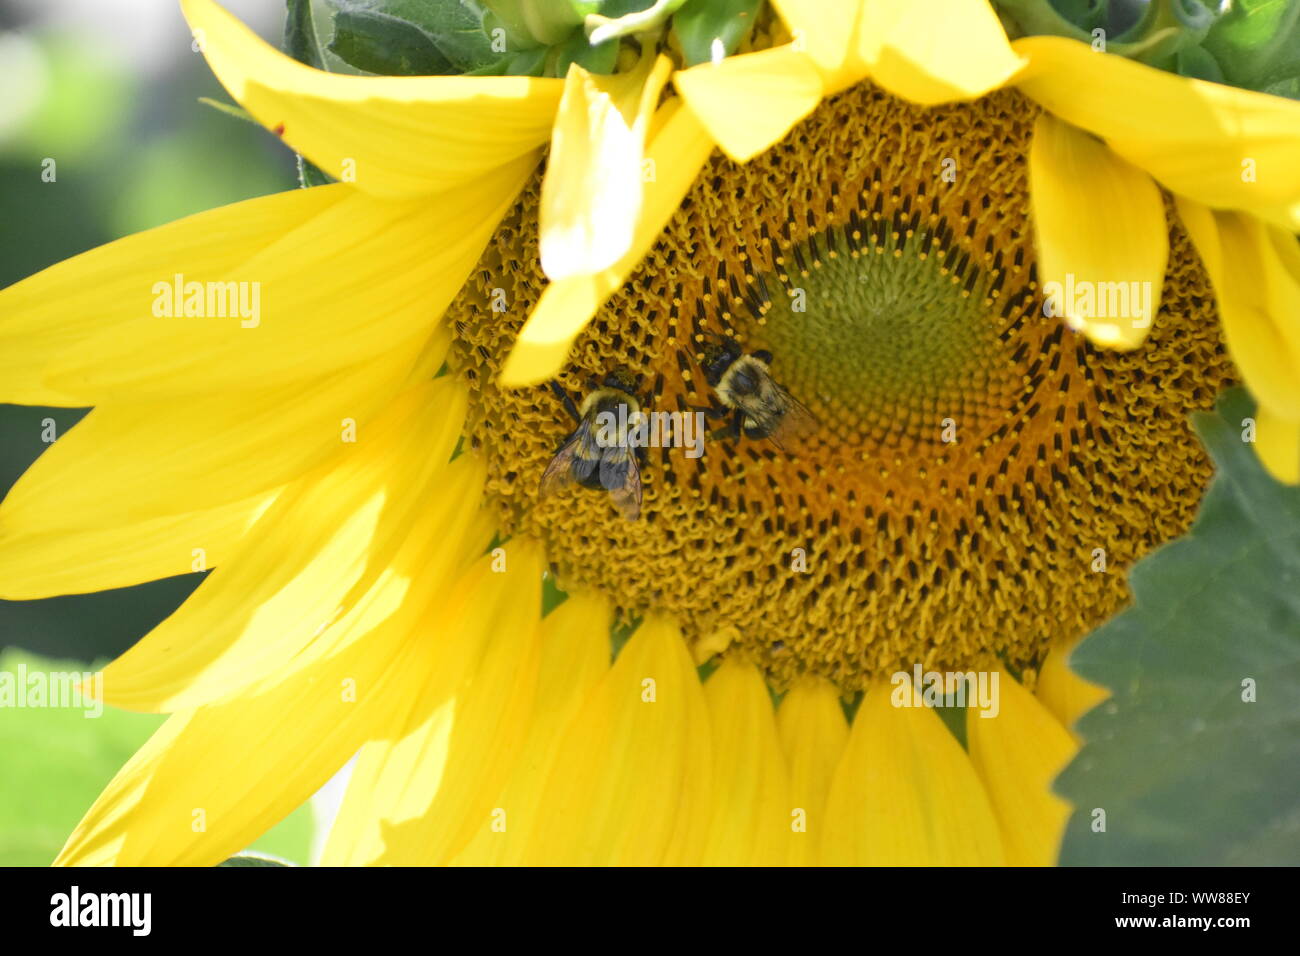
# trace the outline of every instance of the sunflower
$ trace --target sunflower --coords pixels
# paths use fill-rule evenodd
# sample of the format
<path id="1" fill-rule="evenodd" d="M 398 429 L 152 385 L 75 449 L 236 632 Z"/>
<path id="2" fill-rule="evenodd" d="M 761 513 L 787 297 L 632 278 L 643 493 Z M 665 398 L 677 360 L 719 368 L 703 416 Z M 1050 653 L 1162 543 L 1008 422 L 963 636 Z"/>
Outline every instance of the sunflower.
<path id="1" fill-rule="evenodd" d="M 1123 569 L 1188 527 L 1212 469 L 1185 420 L 1240 378 L 1257 397 L 1259 457 L 1281 479 L 1300 480 L 1300 105 L 1279 98 L 1174 75 L 1055 36 L 1009 38 L 983 0 L 776 0 L 739 53 L 693 66 L 645 30 L 609 75 L 571 66 L 564 79 L 499 76 L 360 77 L 323 73 L 278 54 L 209 0 L 181 4 L 217 77 L 248 112 L 340 183 L 236 204 L 116 242 L 55 266 L 0 293 L 4 400 L 95 409 L 30 468 L 0 508 L 0 576 L 9 599 L 102 589 L 214 566 L 190 600 L 104 672 L 107 703 L 173 715 L 91 807 L 57 861 L 66 864 L 210 864 L 231 856 L 357 757 L 324 863 L 1053 863 L 1069 808 L 1050 783 L 1077 748 L 1072 721 L 1105 694 L 1068 671 L 1068 648 L 1127 601 Z M 636 522 L 586 488 L 539 496 L 539 478 L 573 426 L 546 381 L 574 397 L 617 365 L 636 373 L 657 409 L 686 410 L 711 404 L 699 349 L 717 335 L 772 353 L 772 374 L 816 416 L 817 431 L 798 447 L 712 436 L 702 458 L 653 448 L 641 470 L 644 498 Z M 949 720 L 906 677 L 917 668 L 998 675 L 999 706 Z M 205 289 L 255 281 L 265 316 L 201 318 Z M 1117 314 L 1078 292 L 1100 286 L 1134 295 Z"/>

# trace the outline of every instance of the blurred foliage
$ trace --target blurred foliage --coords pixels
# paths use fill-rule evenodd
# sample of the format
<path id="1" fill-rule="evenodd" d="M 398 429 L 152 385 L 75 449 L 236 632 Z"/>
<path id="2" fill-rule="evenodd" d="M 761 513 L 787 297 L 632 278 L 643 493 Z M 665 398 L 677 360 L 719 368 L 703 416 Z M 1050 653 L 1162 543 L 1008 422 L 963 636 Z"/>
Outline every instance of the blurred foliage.
<path id="1" fill-rule="evenodd" d="M 112 56 L 99 35 L 5 24 L 11 30 L 0 37 L 0 288 L 59 261 L 119 237 L 208 209 L 295 186 L 293 157 L 272 134 L 201 105 L 199 96 L 229 101 L 199 54 L 191 52 L 188 32 L 177 10 L 172 12 L 180 55 L 162 72 L 144 76 L 120 56 Z M 15 646 L 83 662 L 116 656 L 184 600 L 201 579 L 196 575 L 110 592 L 31 602 L 0 602 L 0 647 Z M 41 441 L 42 419 L 52 417 L 62 435 L 84 414 L 84 410 L 31 408 L 0 405 L 0 494 L 4 493 L 46 447 Z M 54 182 L 41 178 L 47 160 L 54 160 Z"/>
<path id="2" fill-rule="evenodd" d="M 166 719 L 163 715 L 133 713 L 105 706 L 97 718 L 80 708 L 40 707 L 6 708 L 0 721 L 0 834 L 0 866 L 44 866 L 51 863 L 79 820 L 118 770 Z M 305 804 L 254 843 L 252 849 L 298 863 L 306 863 L 315 823 L 310 805 Z M 51 660 L 12 650 L 0 654 L 0 673 L 71 672 L 96 669 L 80 662 Z"/>
<path id="3" fill-rule="evenodd" d="M 22 11 L 0 8 L 0 288 L 67 258 L 125 235 L 219 206 L 296 186 L 293 157 L 272 134 L 198 103 L 199 96 L 230 100 L 196 52 L 177 7 L 143 14 L 175 19 L 167 40 L 177 47 L 146 67 L 95 33 L 22 22 Z M 7 708 L 0 712 L 0 865 L 48 865 L 105 784 L 164 718 L 106 709 L 99 719 L 87 719 L 80 710 Z M 24 602 L 0 601 L 0 671 L 12 671 L 21 660 L 30 668 L 82 671 L 118 655 L 174 610 L 201 581 L 199 574 L 113 591 Z M 42 419 L 54 418 L 60 436 L 75 425 L 85 410 L 0 406 L 0 496 L 47 446 L 41 442 Z M 256 844 L 258 849 L 304 863 L 314 821 L 306 805 Z M 42 179 L 51 159 L 54 181 Z M 32 658 L 15 647 L 45 655 Z"/>

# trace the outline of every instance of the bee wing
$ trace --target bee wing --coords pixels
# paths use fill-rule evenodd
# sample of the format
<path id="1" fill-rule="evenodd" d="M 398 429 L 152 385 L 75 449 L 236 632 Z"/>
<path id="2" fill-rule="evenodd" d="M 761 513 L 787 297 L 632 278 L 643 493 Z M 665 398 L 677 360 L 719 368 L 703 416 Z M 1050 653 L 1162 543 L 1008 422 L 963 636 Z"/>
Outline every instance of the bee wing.
<path id="1" fill-rule="evenodd" d="M 619 455 L 607 450 L 600 463 L 600 477 L 602 486 L 608 491 L 613 502 L 626 519 L 636 520 L 639 516 L 642 497 L 642 490 L 638 465 L 636 455 L 624 447 Z"/>
<path id="2" fill-rule="evenodd" d="M 784 452 L 788 445 L 797 445 L 815 431 L 818 427 L 818 421 L 811 411 L 783 388 L 780 389 L 785 403 L 784 412 L 768 437 Z"/>
<path id="3" fill-rule="evenodd" d="M 582 464 L 578 459 L 578 453 L 582 447 L 583 429 L 575 430 L 556 453 L 542 475 L 539 488 L 539 497 L 546 497 L 567 485 L 575 483 L 574 467 L 576 461 Z"/>

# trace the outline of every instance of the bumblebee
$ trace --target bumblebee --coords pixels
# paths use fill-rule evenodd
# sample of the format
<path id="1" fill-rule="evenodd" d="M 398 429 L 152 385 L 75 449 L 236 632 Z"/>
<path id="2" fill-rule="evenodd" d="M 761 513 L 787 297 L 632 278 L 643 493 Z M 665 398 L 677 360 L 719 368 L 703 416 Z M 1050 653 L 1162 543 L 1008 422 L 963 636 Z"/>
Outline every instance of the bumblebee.
<path id="1" fill-rule="evenodd" d="M 545 497 L 570 484 L 607 492 L 615 506 L 628 519 L 639 518 L 642 495 L 640 465 L 645 449 L 630 446 L 627 430 L 641 419 L 641 404 L 636 395 L 637 384 L 630 374 L 620 369 L 608 374 L 603 383 L 590 382 L 591 388 L 579 407 L 559 384 L 553 381 L 548 384 L 577 426 L 557 451 L 542 475 L 539 496 Z"/>
<path id="2" fill-rule="evenodd" d="M 719 419 L 730 416 L 732 420 L 719 434 L 756 439 L 767 438 L 784 451 L 787 444 L 805 435 L 816 427 L 816 420 L 808 410 L 770 375 L 772 353 L 765 351 L 745 352 L 734 339 L 725 338 L 704 346 L 701 365 L 707 382 L 714 391 L 718 404 L 703 410 L 711 417 Z"/>

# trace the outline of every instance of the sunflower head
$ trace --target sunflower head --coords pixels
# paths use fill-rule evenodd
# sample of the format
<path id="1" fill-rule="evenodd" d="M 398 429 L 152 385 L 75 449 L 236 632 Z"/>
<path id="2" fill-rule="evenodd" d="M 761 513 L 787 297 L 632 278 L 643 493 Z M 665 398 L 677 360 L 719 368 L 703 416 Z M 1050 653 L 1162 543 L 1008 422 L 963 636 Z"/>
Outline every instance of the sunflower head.
<path id="1" fill-rule="evenodd" d="M 102 552 L 113 519 L 139 544 L 122 563 L 86 571 L 100 587 L 176 573 L 171 534 L 207 535 L 225 550 L 192 601 L 108 670 L 108 701 L 177 714 L 110 787 L 63 851 L 66 862 L 210 861 L 240 847 L 266 818 L 287 812 L 357 754 L 349 791 L 326 852 L 328 862 L 1051 862 L 1070 810 L 1050 783 L 1077 748 L 1072 721 L 1104 693 L 1073 678 L 1062 656 L 1129 601 L 1124 572 L 1189 527 L 1213 469 L 1187 422 L 1239 379 L 1257 393 L 1261 458 L 1283 477 L 1300 481 L 1300 180 L 1300 113 L 1283 98 L 1176 73 L 1210 32 L 1162 3 L 1108 54 L 1049 22 L 1046 4 L 959 0 L 617 4 L 489 2 L 466 31 L 412 14 L 402 64 L 419 54 L 425 75 L 340 75 L 295 62 L 264 46 L 209 0 L 182 0 L 218 76 L 244 107 L 334 183 L 218 211 L 95 251 L 1 292 L 24 351 L 6 356 L 15 400 L 94 404 L 97 410 L 15 487 L 0 518 L 25 536 L 9 569 L 29 593 L 68 582 L 40 559 L 76 516 L 94 516 L 83 543 Z M 186 271 L 220 282 L 248 271 L 266 286 L 256 338 L 224 327 L 159 327 L 136 314 L 143 279 Z M 168 835 L 173 806 L 212 806 L 213 831 L 197 841 Z M 336 21 L 334 52 L 385 64 L 346 9 Z M 117 450 L 92 488 L 67 478 L 79 445 Z M 643 411 L 610 443 L 592 439 L 592 411 L 615 404 Z M 115 494 L 158 458 L 176 473 L 149 501 Z M 997 696 L 947 710 L 928 672 Z M 207 428 L 191 446 L 173 443 L 187 415 Z"/>

